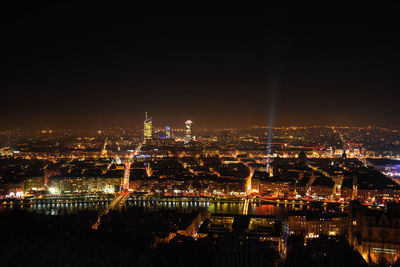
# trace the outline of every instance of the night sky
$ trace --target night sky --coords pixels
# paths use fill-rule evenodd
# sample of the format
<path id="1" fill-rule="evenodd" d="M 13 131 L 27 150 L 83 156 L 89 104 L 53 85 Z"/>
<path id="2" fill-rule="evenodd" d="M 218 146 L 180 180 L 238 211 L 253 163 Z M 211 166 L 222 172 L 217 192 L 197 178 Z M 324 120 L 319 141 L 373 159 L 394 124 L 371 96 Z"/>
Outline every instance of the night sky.
<path id="1" fill-rule="evenodd" d="M 235 127 L 270 124 L 272 120 L 275 125 L 363 125 L 400 126 L 400 62 L 398 20 L 397 8 L 347 9 L 317 9 L 313 8 L 269 9 L 236 7 L 194 6 L 93 6 L 49 5 L 28 7 L 15 6 L 1 10 L 0 75 L 1 98 L 0 111 L 0 128 L 90 128 L 114 126 L 141 127 L 145 111 L 149 112 L 156 126 L 182 127 L 185 120 L 191 118 L 197 127 Z"/>

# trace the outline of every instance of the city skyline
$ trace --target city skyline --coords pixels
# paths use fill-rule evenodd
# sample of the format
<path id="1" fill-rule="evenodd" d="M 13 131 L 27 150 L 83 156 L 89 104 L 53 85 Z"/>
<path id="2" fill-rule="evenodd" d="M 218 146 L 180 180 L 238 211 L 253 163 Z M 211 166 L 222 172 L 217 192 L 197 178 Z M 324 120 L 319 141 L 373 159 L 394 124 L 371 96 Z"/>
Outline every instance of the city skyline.
<path id="1" fill-rule="evenodd" d="M 385 7 L 323 7 L 319 5 L 292 5 L 286 9 L 227 4 L 151 4 L 133 3 L 129 5 L 92 3 L 33 3 L 21 5 L 18 1 L 3 7 L 0 23 L 0 86 L 2 90 L 0 110 L 0 257 L 2 266 L 272 266 L 279 267 L 318 266 L 335 267 L 400 266 L 400 80 L 399 19 L 397 6 L 386 3 Z"/>
<path id="2" fill-rule="evenodd" d="M 20 249 L 1 250 L 14 252 L 1 257 L 7 262 L 15 261 L 15 257 L 22 249 L 26 255 L 43 255 L 40 266 L 54 266 L 54 262 L 84 261 L 111 262 L 110 266 L 120 266 L 113 256 L 117 254 L 119 261 L 132 263 L 129 257 L 137 255 L 148 261 L 155 262 L 162 258 L 162 263 L 154 266 L 165 266 L 165 259 L 159 250 L 166 246 L 173 252 L 172 259 L 183 254 L 184 266 L 205 261 L 204 267 L 219 261 L 205 253 L 221 242 L 233 242 L 247 253 L 255 253 L 250 257 L 259 262 L 266 253 L 277 255 L 265 262 L 280 262 L 287 266 L 309 266 L 310 261 L 356 261 L 362 266 L 382 262 L 391 264 L 400 262 L 400 244 L 397 235 L 400 223 L 400 156 L 399 129 L 372 127 L 274 127 L 273 131 L 265 128 L 198 130 L 196 121 L 184 120 L 179 129 L 169 127 L 153 128 L 153 113 L 142 114 L 142 128 L 136 131 L 114 128 L 92 131 L 58 131 L 48 130 L 22 134 L 18 131 L 0 131 L 0 218 L 2 235 L 36 242 Z M 124 236 L 134 234 L 128 243 L 141 246 L 136 234 L 150 234 L 145 240 L 150 244 L 150 254 L 135 254 L 135 249 L 129 249 L 123 258 L 116 252 L 127 248 L 125 244 L 94 256 L 95 247 L 118 243 L 119 233 Z M 75 244 L 70 247 L 79 252 L 57 257 L 50 264 L 46 263 L 48 253 L 43 253 L 43 244 L 49 244 L 48 249 L 65 251 L 65 241 Z M 176 245 L 196 245 L 195 254 L 202 257 L 186 256 Z M 5 238 L 6 247 L 20 247 L 21 242 L 13 242 L 14 238 Z M 246 242 L 270 249 L 261 254 Z M 108 240 L 96 238 L 113 232 L 112 238 Z M 24 257 L 23 265 L 31 264 L 31 258 Z M 321 259 L 315 259 L 315 252 L 321 252 Z M 55 240 L 49 231 L 62 237 Z M 326 244 L 342 248 L 340 252 Z M 92 236 L 93 243 L 87 244 L 88 237 Z M 313 243 L 321 244 L 313 250 Z M 342 266 L 335 263 L 326 266 Z"/>

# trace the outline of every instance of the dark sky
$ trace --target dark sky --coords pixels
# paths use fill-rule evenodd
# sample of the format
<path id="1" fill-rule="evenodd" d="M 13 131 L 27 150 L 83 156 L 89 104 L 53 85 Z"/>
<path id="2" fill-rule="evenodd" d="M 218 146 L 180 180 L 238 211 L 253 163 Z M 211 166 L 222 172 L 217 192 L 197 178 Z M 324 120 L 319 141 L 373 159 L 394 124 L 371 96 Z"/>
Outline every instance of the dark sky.
<path id="1" fill-rule="evenodd" d="M 334 9 L 295 7 L 288 9 L 269 9 L 236 7 L 192 6 L 95 6 L 49 5 L 25 7 L 15 6 L 1 10 L 0 85 L 2 92 L 0 110 L 0 128 L 49 128 L 125 126 L 141 126 L 145 111 L 151 113 L 155 126 L 181 126 L 188 117 L 199 127 L 233 127 L 267 123 L 272 119 L 278 125 L 368 125 L 399 126 L 400 104 L 400 59 L 397 21 L 398 11 L 395 7 L 364 9 Z"/>

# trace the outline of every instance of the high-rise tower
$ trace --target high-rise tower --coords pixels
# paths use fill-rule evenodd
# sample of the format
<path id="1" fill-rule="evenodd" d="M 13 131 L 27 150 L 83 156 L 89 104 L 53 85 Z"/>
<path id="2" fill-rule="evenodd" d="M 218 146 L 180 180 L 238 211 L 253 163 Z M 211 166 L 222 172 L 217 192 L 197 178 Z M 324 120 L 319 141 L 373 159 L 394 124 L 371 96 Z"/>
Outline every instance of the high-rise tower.
<path id="1" fill-rule="evenodd" d="M 165 126 L 165 137 L 166 139 L 170 139 L 171 137 L 171 130 L 169 126 Z"/>
<path id="2" fill-rule="evenodd" d="M 185 123 L 185 142 L 183 143 L 188 144 L 192 139 L 192 128 L 193 122 L 191 120 L 187 120 Z"/>
<path id="3" fill-rule="evenodd" d="M 152 118 L 150 117 L 148 118 L 147 112 L 145 112 L 144 129 L 144 142 L 150 141 L 152 138 Z"/>

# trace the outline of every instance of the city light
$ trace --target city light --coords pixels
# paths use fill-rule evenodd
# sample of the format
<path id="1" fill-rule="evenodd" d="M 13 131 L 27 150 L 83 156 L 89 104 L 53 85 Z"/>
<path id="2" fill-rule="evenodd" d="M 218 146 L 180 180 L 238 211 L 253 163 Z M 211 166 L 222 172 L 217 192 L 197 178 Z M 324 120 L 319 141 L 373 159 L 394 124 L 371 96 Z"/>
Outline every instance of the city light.
<path id="1" fill-rule="evenodd" d="M 300 5 L 295 8 L 247 8 L 244 2 L 235 11 L 229 6 L 159 4 L 124 6 L 110 2 L 103 5 L 82 3 L 56 3 L 24 6 L 18 3 L 4 9 L 1 21 L 1 80 L 0 153 L 0 266 L 355 266 L 400 266 L 400 94 L 398 34 L 398 12 L 394 6 L 359 7 L 355 9 L 307 7 Z"/>

